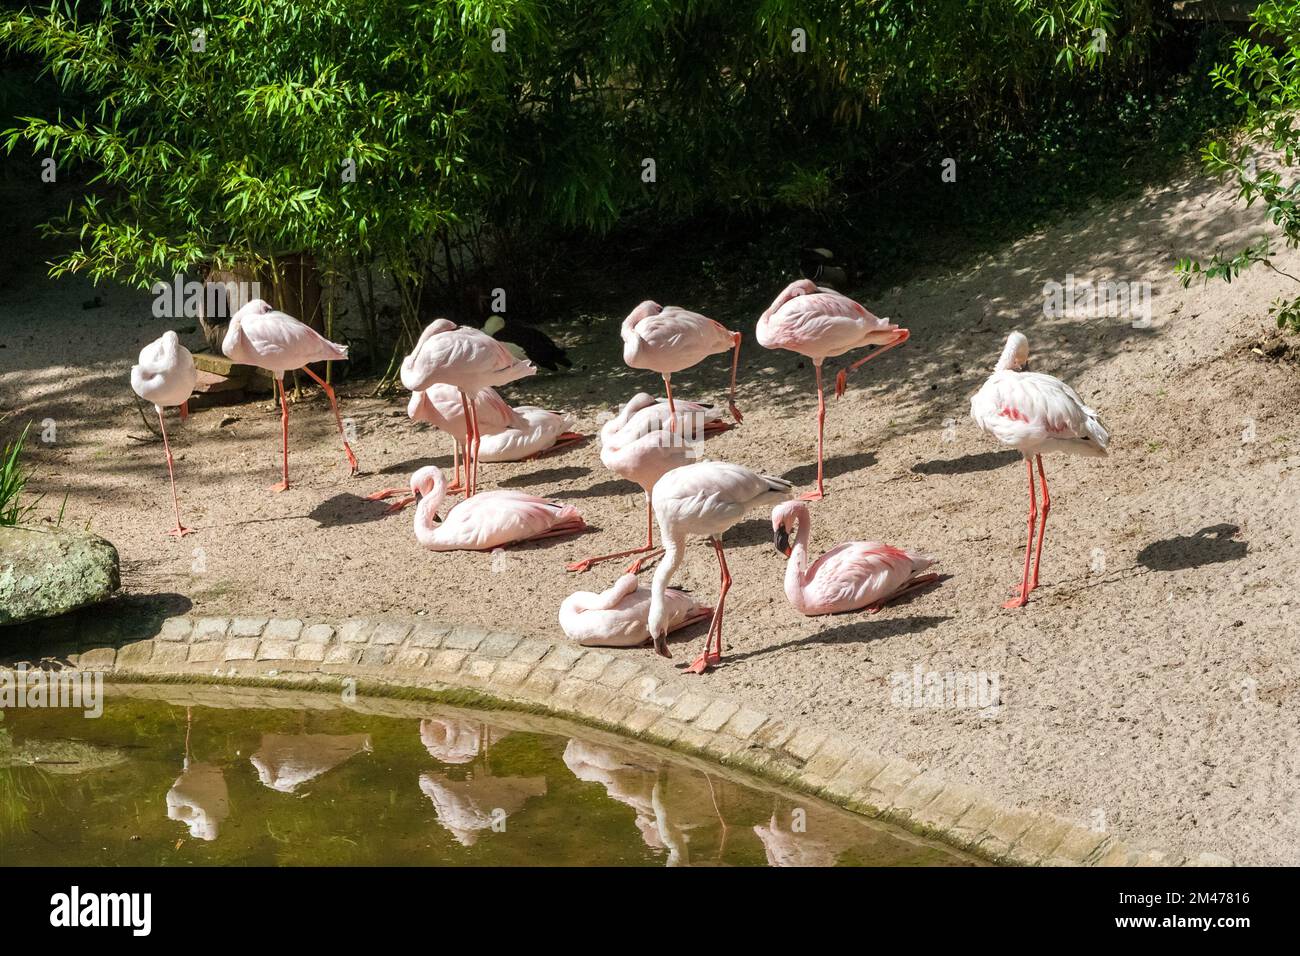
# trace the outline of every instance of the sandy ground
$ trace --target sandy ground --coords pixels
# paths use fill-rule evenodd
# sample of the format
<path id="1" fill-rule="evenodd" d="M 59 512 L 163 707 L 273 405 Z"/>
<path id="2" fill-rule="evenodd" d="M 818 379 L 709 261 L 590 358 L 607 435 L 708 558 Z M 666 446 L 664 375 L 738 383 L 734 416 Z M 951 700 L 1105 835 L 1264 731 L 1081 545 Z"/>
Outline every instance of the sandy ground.
<path id="1" fill-rule="evenodd" d="M 763 709 L 815 720 L 1020 805 L 1046 808 L 1138 842 L 1268 864 L 1300 863 L 1300 680 L 1296 654 L 1300 638 L 1300 366 L 1251 352 L 1270 327 L 1267 304 L 1294 283 L 1261 268 L 1235 283 L 1179 289 L 1171 261 L 1242 242 L 1258 228 L 1224 189 L 1191 173 L 1183 180 L 1052 226 L 956 274 L 932 275 L 866 304 L 912 329 L 911 342 L 859 372 L 827 418 L 829 498 L 814 507 L 813 553 L 850 538 L 882 540 L 939 554 L 944 582 L 878 614 L 804 619 L 783 598 L 784 558 L 773 550 L 768 515 L 755 515 L 726 536 L 734 584 L 728 604 L 726 665 L 702 679 Z M 569 591 L 605 588 L 620 571 L 608 563 L 581 577 L 563 571 L 565 561 L 638 543 L 644 515 L 640 491 L 603 471 L 594 442 L 533 463 L 483 466 L 482 484 L 550 494 L 579 506 L 596 532 L 515 551 L 504 561 L 480 554 L 431 554 L 415 545 L 409 512 L 389 518 L 361 495 L 404 478 L 426 456 L 449 465 L 449 440 L 406 421 L 403 400 L 370 399 L 368 383 L 344 386 L 344 414 L 354 420 L 363 475 L 348 478 L 325 400 L 313 392 L 291 415 L 292 491 L 275 496 L 266 489 L 278 476 L 278 416 L 267 401 L 200 412 L 172 429 L 185 520 L 200 533 L 179 543 L 164 536 L 170 505 L 161 447 L 132 440 L 146 435 L 126 378 L 139 347 L 169 324 L 151 317 L 147 296 L 117 287 L 98 290 L 103 308 L 82 310 L 92 291 L 77 281 L 51 282 L 35 269 L 9 278 L 0 296 L 0 432 L 28 419 L 55 424 L 55 440 L 35 447 L 42 515 L 55 513 L 67 492 L 66 521 L 104 534 L 119 546 L 128 591 L 186 594 L 199 612 L 337 617 L 411 611 L 538 635 L 559 636 L 555 613 Z M 756 316 L 789 276 L 746 294 L 633 287 L 624 273 L 593 294 L 591 312 L 560 328 L 577 370 L 511 386 L 508 399 L 571 409 L 589 433 L 603 411 L 658 380 L 620 364 L 616 322 L 643 296 L 688 305 L 743 329 L 741 428 L 710 440 L 709 453 L 808 484 L 815 474 L 813 372 L 794 355 L 766 352 L 752 339 Z M 970 425 L 967 405 L 1013 327 L 1029 334 L 1035 369 L 1064 376 L 1100 411 L 1114 436 L 1110 459 L 1049 459 L 1053 503 L 1041 587 L 1021 612 L 999 607 L 1019 575 L 1026 503 L 1023 464 Z M 1042 283 L 1070 275 L 1152 282 L 1154 326 L 1135 330 L 1127 318 L 1044 318 Z M 1001 704 L 994 710 L 901 707 L 891 699 L 891 674 L 915 671 L 996 674 Z M 726 372 L 722 356 L 676 378 L 683 396 L 720 400 Z M 694 545 L 679 582 L 712 599 L 719 581 L 711 551 Z M 1300 274 L 1300 256 L 1287 252 L 1278 267 Z M 693 656 L 702 628 L 674 653 Z"/>

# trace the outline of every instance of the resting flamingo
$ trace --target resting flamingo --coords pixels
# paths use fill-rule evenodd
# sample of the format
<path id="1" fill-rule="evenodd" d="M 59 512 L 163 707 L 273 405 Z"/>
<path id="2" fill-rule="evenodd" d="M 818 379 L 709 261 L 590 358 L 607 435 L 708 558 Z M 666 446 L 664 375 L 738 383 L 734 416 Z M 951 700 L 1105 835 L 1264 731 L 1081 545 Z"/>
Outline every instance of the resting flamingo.
<path id="1" fill-rule="evenodd" d="M 565 566 L 568 571 L 583 572 L 604 561 L 635 555 L 641 555 L 627 570 L 633 573 L 639 571 L 642 564 L 654 557 L 653 530 L 652 487 L 669 470 L 699 459 L 699 439 L 710 433 L 731 427 L 720 421 L 721 411 L 691 402 L 678 402 L 675 427 L 669 427 L 674 418 L 666 402 L 655 399 L 645 393 L 637 393 L 601 430 L 601 462 L 613 473 L 640 486 L 646 498 L 647 537 L 644 546 L 610 554 L 585 558 Z"/>
<path id="2" fill-rule="evenodd" d="M 487 462 L 512 462 L 536 458 L 545 453 L 556 451 L 584 440 L 585 436 L 571 431 L 572 418 L 564 413 L 526 405 L 512 409 L 512 422 L 500 432 L 490 436 L 485 432 L 480 448 L 480 460 Z"/>
<path id="3" fill-rule="evenodd" d="M 629 367 L 655 371 L 661 373 L 666 388 L 670 412 L 675 413 L 670 374 L 693 366 L 709 355 L 729 350 L 733 351 L 729 409 L 736 422 L 742 422 L 742 416 L 735 403 L 735 392 L 741 334 L 699 314 L 674 306 L 663 307 L 648 299 L 635 308 L 624 321 L 620 333 L 624 344 L 624 361 Z"/>
<path id="4" fill-rule="evenodd" d="M 417 470 L 411 477 L 411 490 L 422 499 L 415 511 L 414 528 L 416 538 L 424 548 L 436 551 L 470 550 L 481 551 L 523 542 L 579 533 L 587 528 L 581 515 L 573 506 L 512 490 L 497 490 L 484 492 L 464 500 L 450 509 L 440 523 L 435 524 L 436 512 L 446 498 L 445 480 L 440 470 L 432 465 Z"/>
<path id="5" fill-rule="evenodd" d="M 731 583 L 720 536 L 752 510 L 769 506 L 791 498 L 793 486 L 790 482 L 726 462 L 705 461 L 679 467 L 665 474 L 654 487 L 654 511 L 666 552 L 652 580 L 652 598 L 648 624 L 657 654 L 668 657 L 666 589 L 683 560 L 686 540 L 689 535 L 708 536 L 711 540 L 719 563 L 721 578 L 720 593 L 703 652 L 686 670 L 693 673 L 702 673 L 721 661 L 722 653 L 722 627 L 725 602 Z"/>
<path id="6" fill-rule="evenodd" d="M 938 574 L 919 574 L 936 562 L 934 558 L 875 542 L 851 541 L 836 546 L 808 566 L 808 550 L 811 532 L 811 520 L 808 506 L 802 501 L 778 503 L 771 514 L 776 550 L 789 557 L 783 590 L 794 609 L 807 616 L 833 614 L 866 609 L 872 613 L 879 611 L 884 604 L 938 579 Z M 792 531 L 796 534 L 793 547 L 790 542 Z"/>
<path id="7" fill-rule="evenodd" d="M 624 573 L 610 588 L 599 594 L 587 591 L 578 591 L 565 598 L 559 609 L 559 622 L 565 634 L 583 646 L 638 647 L 651 639 L 648 625 L 651 597 L 651 590 L 640 586 L 635 573 Z M 710 616 L 713 612 L 712 608 L 698 604 L 690 594 L 677 588 L 667 588 L 664 595 L 666 628 L 670 633 Z"/>
<path id="8" fill-rule="evenodd" d="M 347 359 L 348 348 L 330 341 L 297 319 L 274 309 L 265 300 L 253 299 L 238 310 L 232 318 L 222 344 L 222 352 L 235 362 L 262 368 L 270 372 L 280 397 L 282 412 L 282 482 L 272 486 L 273 491 L 286 491 L 289 487 L 287 441 L 288 431 L 288 406 L 283 377 L 286 371 L 301 369 L 317 382 L 328 396 L 352 475 L 357 473 L 358 463 L 345 434 L 334 391 L 328 383 L 308 367 L 309 363 Z"/>
<path id="9" fill-rule="evenodd" d="M 1106 457 L 1110 435 L 1097 416 L 1071 387 L 1052 376 L 1028 371 L 1029 353 L 1027 337 L 1015 330 L 1009 336 L 994 371 L 971 400 L 971 417 L 979 428 L 1022 454 L 1027 464 L 1029 491 L 1028 535 L 1021 584 L 1014 597 L 1003 604 L 1006 609 L 1024 607 L 1032 590 L 1037 587 L 1044 534 L 1051 503 L 1042 462 L 1042 452 L 1058 452 L 1093 457 Z M 1035 522 L 1038 512 L 1035 496 L 1034 467 L 1036 461 L 1041 485 L 1042 509 L 1035 550 Z M 1034 551 L 1032 577 L 1030 571 L 1030 550 Z"/>
<path id="10" fill-rule="evenodd" d="M 439 383 L 423 391 L 412 392 L 407 407 L 408 417 L 413 421 L 433 425 L 453 438 L 453 457 L 454 481 L 446 488 L 449 493 L 462 490 L 460 464 L 462 450 L 466 445 L 467 431 L 465 409 L 459 389 L 454 386 Z M 471 396 L 481 435 L 488 436 L 503 433 L 514 424 L 522 424 L 511 408 L 493 387 L 484 387 Z M 387 508 L 388 514 L 400 511 L 416 499 L 403 488 L 386 488 L 366 496 L 366 500 L 381 500 L 403 495 Z"/>
<path id="11" fill-rule="evenodd" d="M 856 301 L 833 290 L 819 287 L 808 278 L 794 281 L 782 291 L 757 321 L 757 339 L 764 348 L 790 350 L 809 357 L 814 367 L 818 401 L 818 461 L 816 490 L 803 494 L 803 500 L 821 500 L 825 495 L 823 479 L 824 457 L 824 422 L 826 411 L 822 378 L 822 364 L 826 358 L 840 355 L 853 349 L 874 345 L 879 347 L 851 366 L 850 371 L 908 340 L 909 331 L 877 317 Z M 837 376 L 836 397 L 844 393 L 847 373 L 842 369 Z"/>
<path id="12" fill-rule="evenodd" d="M 477 456 L 482 433 L 469 397 L 485 387 L 502 385 L 536 373 L 536 368 L 526 360 L 516 360 L 502 344 L 480 330 L 457 325 L 446 319 L 437 319 L 424 329 L 413 351 L 403 359 L 400 375 L 403 385 L 412 391 L 423 391 L 438 383 L 448 384 L 460 389 L 464 413 L 468 423 L 466 445 L 467 456 L 466 471 L 467 498 L 475 493 L 477 480 Z"/>
<path id="13" fill-rule="evenodd" d="M 163 411 L 165 407 L 179 406 L 182 419 L 188 416 L 188 400 L 197 382 L 197 372 L 192 355 L 180 342 L 176 332 L 169 330 L 158 339 L 144 347 L 140 352 L 138 362 L 131 370 L 131 386 L 138 396 L 154 405 L 159 421 L 172 490 L 176 525 L 166 533 L 180 539 L 194 531 L 181 523 L 174 473 L 174 464 L 166 432 Z"/>

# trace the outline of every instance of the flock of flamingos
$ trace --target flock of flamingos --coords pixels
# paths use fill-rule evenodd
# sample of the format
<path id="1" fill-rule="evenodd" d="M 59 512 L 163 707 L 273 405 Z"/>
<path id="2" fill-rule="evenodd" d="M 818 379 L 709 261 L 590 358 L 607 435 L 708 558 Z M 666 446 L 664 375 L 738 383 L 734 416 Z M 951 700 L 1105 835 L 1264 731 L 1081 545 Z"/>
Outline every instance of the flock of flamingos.
<path id="1" fill-rule="evenodd" d="M 719 409 L 675 398 L 670 377 L 713 354 L 732 351 L 729 411 L 737 424 L 743 419 L 734 401 L 741 334 L 688 309 L 643 301 L 620 326 L 626 365 L 662 374 L 667 399 L 638 394 L 601 428 L 601 461 L 608 469 L 642 487 L 647 501 L 647 539 L 642 547 L 574 562 L 568 570 L 581 572 L 602 561 L 640 555 L 612 587 L 600 594 L 580 591 L 563 601 L 559 617 L 566 634 L 585 644 L 627 647 L 652 641 L 656 652 L 668 658 L 667 633 L 711 616 L 703 652 L 685 670 L 701 674 L 721 661 L 724 605 L 731 581 L 720 536 L 752 510 L 770 508 L 776 548 L 788 558 L 784 589 L 791 604 L 806 616 L 879 609 L 883 604 L 938 578 L 924 572 L 935 559 L 884 544 L 861 541 L 842 543 L 808 565 L 810 503 L 823 499 L 824 359 L 874 345 L 875 349 L 838 374 L 834 391 L 841 396 L 849 372 L 908 339 L 909 331 L 878 317 L 847 296 L 804 279 L 791 283 L 759 317 L 756 336 L 762 347 L 800 352 L 814 364 L 818 397 L 818 472 L 816 489 L 796 498 L 792 483 L 733 463 L 699 459 L 704 436 L 728 428 Z M 394 511 L 417 499 L 413 533 L 429 550 L 490 550 L 518 543 L 581 532 L 587 526 L 574 506 L 512 490 L 477 491 L 479 461 L 520 460 L 576 440 L 564 415 L 531 406 L 511 409 L 493 388 L 535 374 L 532 363 L 482 330 L 438 318 L 427 327 L 401 366 L 401 383 L 413 393 L 407 411 L 413 420 L 430 422 L 455 438 L 455 480 L 449 485 L 438 467 L 422 467 L 410 477 L 411 496 L 393 504 Z M 1104 457 L 1109 433 L 1072 388 L 1052 376 L 1028 371 L 1029 345 L 1023 333 L 1012 332 L 989 379 L 971 399 L 971 417 L 983 431 L 1025 456 L 1029 487 L 1028 534 L 1021 583 L 1004 608 L 1023 607 L 1036 585 L 1050 501 L 1042 460 L 1044 451 Z M 259 298 L 235 312 L 222 345 L 226 357 L 271 372 L 281 402 L 283 479 L 273 490 L 288 489 L 288 407 L 283 373 L 301 368 L 321 385 L 330 401 L 353 474 L 358 464 L 345 435 L 333 389 L 307 366 L 311 363 L 347 359 L 347 350 Z M 178 538 L 192 531 L 182 525 L 162 409 L 186 405 L 198 378 L 192 357 L 172 330 L 144 348 L 131 375 L 134 391 L 157 408 L 171 480 Z M 684 591 L 669 587 L 691 536 L 710 539 L 722 574 L 716 608 L 703 607 Z M 649 591 L 635 577 L 643 562 L 661 556 Z M 438 517 L 448 494 L 463 490 L 465 498 Z M 384 489 L 369 497 L 376 500 L 400 494 L 403 489 Z M 653 527 L 657 522 L 663 549 L 653 551 Z M 1041 510 L 1035 491 L 1035 464 L 1041 491 Z"/>

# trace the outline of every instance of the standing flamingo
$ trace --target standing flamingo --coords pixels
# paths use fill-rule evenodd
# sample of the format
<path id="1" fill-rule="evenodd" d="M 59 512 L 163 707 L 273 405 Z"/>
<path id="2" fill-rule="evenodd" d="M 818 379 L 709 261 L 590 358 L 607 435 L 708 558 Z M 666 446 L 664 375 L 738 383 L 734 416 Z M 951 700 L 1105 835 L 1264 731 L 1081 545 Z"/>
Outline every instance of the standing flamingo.
<path id="1" fill-rule="evenodd" d="M 908 340 L 909 331 L 875 316 L 854 300 L 833 290 L 819 287 L 810 279 L 800 279 L 792 283 L 783 290 L 757 321 L 757 339 L 764 348 L 790 350 L 808 357 L 814 366 L 818 399 L 818 454 L 817 489 L 800 496 L 805 500 L 821 500 L 825 494 L 823 481 L 825 404 L 822 377 L 822 365 L 825 359 L 872 344 L 878 348 L 851 366 L 850 371 Z M 844 393 L 847 373 L 841 369 L 836 380 L 836 397 Z"/>
<path id="2" fill-rule="evenodd" d="M 783 589 L 792 606 L 802 614 L 810 616 L 841 613 L 865 608 L 872 613 L 879 611 L 884 604 L 937 579 L 937 574 L 919 574 L 935 562 L 934 558 L 874 542 L 853 541 L 841 544 L 822 555 L 809 568 L 807 562 L 811 528 L 810 510 L 803 501 L 778 503 L 772 513 L 775 548 L 789 558 Z M 795 541 L 792 548 L 789 536 L 795 530 Z"/>
<path id="3" fill-rule="evenodd" d="M 174 473 L 174 464 L 166 432 L 163 411 L 164 407 L 179 406 L 182 419 L 188 416 L 188 400 L 197 382 L 197 371 L 191 353 L 180 343 L 176 332 L 170 330 L 141 350 L 138 362 L 131 370 L 131 384 L 134 391 L 143 399 L 153 404 L 158 415 L 172 490 L 176 525 L 167 534 L 180 538 L 194 531 L 181 523 Z"/>
<path id="4" fill-rule="evenodd" d="M 454 480 L 447 488 L 448 493 L 462 490 L 460 465 L 461 453 L 467 442 L 467 422 L 460 390 L 453 385 L 436 384 L 423 391 L 412 392 L 408 402 L 407 415 L 412 421 L 433 425 L 453 438 L 453 456 Z M 472 394 L 471 399 L 477 417 L 480 435 L 489 436 L 504 432 L 513 425 L 523 424 L 521 420 L 494 388 L 486 387 Z M 386 488 L 366 496 L 366 500 L 382 500 L 400 495 L 404 496 L 387 508 L 388 513 L 398 512 L 416 500 L 403 488 Z"/>
<path id="5" fill-rule="evenodd" d="M 345 434 L 334 391 L 328 383 L 308 367 L 309 363 L 347 359 L 347 347 L 333 343 L 299 320 L 274 309 L 265 300 L 253 299 L 238 310 L 232 318 L 222 345 L 222 352 L 235 362 L 262 368 L 270 372 L 279 394 L 282 411 L 282 482 L 272 486 L 273 491 L 286 491 L 289 487 L 287 440 L 288 434 L 288 405 L 283 379 L 285 371 L 302 369 L 321 386 L 330 401 L 351 473 L 356 475 L 358 463 Z"/>
<path id="6" fill-rule="evenodd" d="M 468 397 L 485 387 L 502 385 L 536 373 L 536 368 L 526 360 L 516 360 L 502 344 L 480 330 L 456 325 L 448 319 L 437 319 L 424 329 L 413 351 L 403 360 L 400 374 L 403 385 L 412 391 L 423 391 L 440 382 L 459 388 L 468 426 L 466 444 L 466 497 L 475 494 L 477 481 L 477 456 L 482 435 L 475 410 Z"/>
<path id="7" fill-rule="evenodd" d="M 624 321 L 621 328 L 621 335 L 624 345 L 624 361 L 629 367 L 656 371 L 662 375 L 671 412 L 675 413 L 671 384 L 671 374 L 693 366 L 709 355 L 729 350 L 733 351 L 729 409 L 736 422 L 743 421 L 735 402 L 736 379 L 741 335 L 706 317 L 675 306 L 663 307 L 648 299 L 635 308 Z"/>
<path id="8" fill-rule="evenodd" d="M 670 412 L 668 404 L 641 392 L 626 403 L 618 415 L 602 426 L 600 458 L 606 468 L 615 474 L 640 486 L 646 497 L 647 538 L 644 546 L 610 554 L 585 558 L 567 565 L 568 571 L 585 572 L 595 564 L 632 555 L 642 555 L 627 569 L 634 573 L 639 571 L 642 563 L 654 557 L 653 532 L 652 487 L 668 471 L 699 459 L 699 445 L 692 438 L 731 427 L 720 421 L 721 412 L 692 402 L 678 402 L 676 417 Z"/>
<path id="9" fill-rule="evenodd" d="M 1030 592 L 1037 587 L 1045 527 L 1051 504 L 1042 461 L 1042 453 L 1056 451 L 1091 457 L 1106 457 L 1110 435 L 1097 416 L 1070 386 L 1052 376 L 1028 371 L 1029 351 L 1027 337 L 1015 330 L 1009 336 L 993 373 L 971 400 L 971 417 L 980 429 L 1023 454 L 1028 470 L 1029 496 L 1028 535 L 1021 585 L 1014 597 L 1003 604 L 1006 609 L 1025 606 Z M 1042 513 L 1034 548 L 1035 522 L 1037 514 L 1034 479 L 1035 460 L 1042 489 Z M 1031 578 L 1030 550 L 1035 551 Z"/>
<path id="10" fill-rule="evenodd" d="M 652 591 L 640 585 L 634 573 L 625 573 L 608 589 L 600 593 L 578 591 L 565 598 L 559 609 L 559 622 L 565 634 L 583 646 L 635 647 L 645 644 L 650 638 L 648 620 Z M 665 592 L 665 625 L 670 633 L 710 616 L 714 609 L 698 604 L 690 594 L 677 588 L 668 588 Z"/>
<path id="11" fill-rule="evenodd" d="M 720 661 L 722 656 L 722 624 L 726 597 L 731 583 L 720 536 L 752 510 L 791 499 L 793 485 L 785 480 L 761 474 L 731 463 L 704 461 L 677 468 L 665 474 L 654 487 L 654 510 L 665 549 L 664 557 L 653 578 L 651 606 L 648 623 L 657 653 L 668 658 L 666 589 L 683 560 L 686 540 L 689 535 L 707 536 L 711 539 L 719 564 L 721 576 L 720 592 L 703 653 L 685 670 L 700 674 Z M 716 642 L 716 651 L 709 650 Z"/>
<path id="12" fill-rule="evenodd" d="M 436 512 L 446 497 L 445 481 L 439 468 L 427 466 L 417 470 L 411 477 L 411 491 L 421 497 L 414 519 L 415 537 L 424 548 L 436 551 L 471 550 L 489 550 L 517 543 L 579 533 L 587 528 L 581 515 L 573 506 L 512 490 L 493 490 L 467 498 L 450 509 L 441 522 L 435 525 Z"/>

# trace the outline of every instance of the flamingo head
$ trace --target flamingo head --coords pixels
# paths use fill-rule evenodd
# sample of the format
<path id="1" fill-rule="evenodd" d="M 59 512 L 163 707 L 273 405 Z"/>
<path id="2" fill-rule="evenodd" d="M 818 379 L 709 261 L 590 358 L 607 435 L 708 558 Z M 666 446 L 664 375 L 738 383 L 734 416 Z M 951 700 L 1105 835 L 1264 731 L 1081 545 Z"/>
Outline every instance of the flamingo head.
<path id="1" fill-rule="evenodd" d="M 763 314 L 762 318 L 768 318 L 775 313 L 784 305 L 798 296 L 816 293 L 819 289 L 813 280 L 804 278 L 790 283 L 776 298 Z"/>
<path id="2" fill-rule="evenodd" d="M 413 391 L 408 402 L 407 410 L 408 418 L 416 422 L 433 422 L 433 405 L 425 391 Z"/>
<path id="3" fill-rule="evenodd" d="M 424 466 L 413 473 L 410 479 L 410 490 L 420 501 L 420 511 L 428 510 L 432 512 L 435 519 L 437 510 L 445 498 L 445 480 L 440 470 L 435 466 Z"/>
<path id="4" fill-rule="evenodd" d="M 806 523 L 809 515 L 807 506 L 803 501 L 793 500 L 779 503 L 772 511 L 772 524 L 774 535 L 774 544 L 777 551 L 788 557 L 794 551 L 790 541 L 796 532 L 796 528 Z"/>
<path id="5" fill-rule="evenodd" d="M 998 369 L 1029 370 L 1029 345 L 1026 336 L 1018 331 L 1013 331 L 1009 336 L 997 366 Z"/>
<path id="6" fill-rule="evenodd" d="M 231 320 L 232 324 L 248 317 L 267 314 L 273 311 L 272 306 L 266 301 L 260 298 L 251 300 L 246 303 L 233 315 Z"/>
<path id="7" fill-rule="evenodd" d="M 638 305 L 628 316 L 624 323 L 634 325 L 641 320 L 658 314 L 663 311 L 662 306 L 651 300 L 645 300 Z"/>

